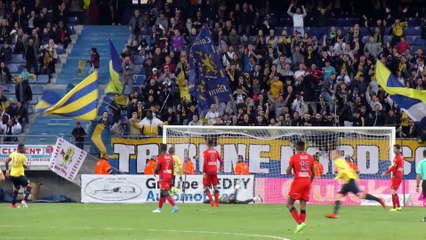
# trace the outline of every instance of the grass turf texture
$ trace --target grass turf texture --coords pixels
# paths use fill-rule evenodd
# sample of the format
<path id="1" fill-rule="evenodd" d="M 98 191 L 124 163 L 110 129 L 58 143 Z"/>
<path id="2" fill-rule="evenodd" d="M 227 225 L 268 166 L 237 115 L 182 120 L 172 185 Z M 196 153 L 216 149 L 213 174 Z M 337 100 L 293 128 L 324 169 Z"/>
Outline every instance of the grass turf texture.
<path id="1" fill-rule="evenodd" d="M 181 211 L 176 214 L 170 214 L 171 206 L 165 205 L 161 214 L 154 214 L 150 212 L 157 206 L 153 204 L 30 204 L 28 209 L 10 209 L 9 205 L 3 204 L 0 207 L 0 239 L 4 240 L 8 239 L 71 240 L 127 240 L 136 239 L 157 240 L 162 239 L 181 240 L 210 239 L 216 240 L 229 239 L 235 240 L 276 239 L 306 240 L 379 239 L 405 239 L 416 240 L 425 239 L 426 229 L 426 223 L 419 222 L 426 214 L 426 209 L 408 207 L 399 212 L 392 213 L 379 207 L 352 207 L 342 206 L 339 220 L 327 219 L 323 216 L 332 210 L 332 206 L 308 206 L 307 213 L 307 226 L 302 235 L 293 233 L 296 225 L 284 205 L 223 205 L 219 208 L 213 208 L 208 205 L 180 205 Z"/>

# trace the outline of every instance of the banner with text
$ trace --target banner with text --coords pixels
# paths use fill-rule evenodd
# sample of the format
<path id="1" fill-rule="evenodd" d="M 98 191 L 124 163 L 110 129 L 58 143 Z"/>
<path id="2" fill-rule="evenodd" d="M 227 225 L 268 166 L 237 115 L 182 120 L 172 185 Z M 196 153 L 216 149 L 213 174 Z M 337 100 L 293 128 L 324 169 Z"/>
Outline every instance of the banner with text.
<path id="1" fill-rule="evenodd" d="M 286 140 L 268 140 L 237 138 L 218 138 L 216 147 L 220 152 L 224 160 L 224 169 L 225 173 L 232 173 L 236 165 L 239 155 L 243 156 L 244 160 L 248 162 L 250 173 L 256 174 L 256 177 L 282 177 L 288 165 L 289 158 L 293 153 L 293 148 L 291 143 Z M 380 178 L 380 174 L 390 166 L 389 155 L 389 142 L 381 139 L 369 140 L 360 140 L 343 138 L 335 140 L 340 149 L 344 151 L 345 155 L 349 155 L 355 159 L 360 171 L 361 178 Z M 137 140 L 133 140 L 118 138 L 113 138 L 112 143 L 115 156 L 111 156 L 110 160 L 113 166 L 124 172 L 132 174 L 138 174 L 143 173 L 147 159 L 158 154 L 158 146 L 163 140 L 159 138 L 153 138 Z M 176 150 L 176 154 L 183 160 L 186 152 L 196 168 L 197 172 L 202 168 L 203 161 L 200 157 L 203 151 L 207 149 L 206 143 L 206 139 L 193 137 L 189 143 L 187 138 L 174 138 L 168 139 L 169 146 L 174 145 Z M 403 152 L 405 160 L 404 171 L 407 179 L 415 179 L 415 167 L 419 161 L 423 160 L 423 151 L 426 147 L 424 144 L 420 144 L 414 140 L 405 140 L 402 142 L 396 141 L 403 146 Z M 324 168 L 324 174 L 334 174 L 334 167 L 329 159 L 329 155 L 325 152 L 318 157 L 320 162 Z M 307 153 L 314 154 L 320 150 L 316 147 L 310 147 L 308 144 Z"/>
<path id="2" fill-rule="evenodd" d="M 293 179 L 289 178 L 257 178 L 255 186 L 256 191 L 255 194 L 258 195 L 263 196 L 264 203 L 271 204 L 285 204 L 288 199 L 288 193 Z M 314 204 L 322 204 L 327 205 L 334 204 L 336 193 L 341 189 L 342 185 L 333 179 L 315 179 L 311 186 L 310 197 L 309 203 Z M 384 198 L 389 205 L 391 205 L 391 197 L 390 180 L 369 180 L 361 179 L 359 182 L 360 190 Z M 405 187 L 401 185 L 398 192 L 402 203 L 404 196 L 405 200 L 406 206 L 422 206 L 423 201 L 419 200 L 419 193 L 416 193 L 416 180 L 404 180 Z M 348 205 L 379 205 L 368 201 L 360 200 L 354 194 L 348 194 L 341 203 Z M 405 188 L 405 196 L 401 192 Z"/>
<path id="3" fill-rule="evenodd" d="M 151 175 L 82 175 L 81 188 L 81 198 L 83 203 L 141 203 L 158 202 L 160 192 L 158 178 Z M 238 176 L 220 175 L 218 187 L 221 195 L 235 195 L 235 185 L 240 185 L 241 187 L 238 191 L 237 200 L 245 200 L 253 198 L 254 186 L 254 176 Z M 185 201 L 185 203 L 204 203 L 207 199 L 204 193 L 201 175 L 187 176 L 187 180 L 177 184 L 179 189 L 178 194 L 173 195 L 175 201 L 180 202 Z M 182 186 L 185 190 L 183 193 Z"/>
<path id="4" fill-rule="evenodd" d="M 50 169 L 58 175 L 72 182 L 74 181 L 88 153 L 65 140 L 61 138 L 58 138 L 51 157 L 50 162 Z"/>
<path id="5" fill-rule="evenodd" d="M 51 154 L 53 150 L 54 146 L 52 145 L 26 145 L 26 151 L 25 155 L 27 156 L 27 164 L 30 166 L 42 166 L 49 167 L 50 163 Z M 11 153 L 15 151 L 16 151 L 17 145 L 0 145 L 0 165 L 4 165 L 4 161 L 6 161 Z"/>

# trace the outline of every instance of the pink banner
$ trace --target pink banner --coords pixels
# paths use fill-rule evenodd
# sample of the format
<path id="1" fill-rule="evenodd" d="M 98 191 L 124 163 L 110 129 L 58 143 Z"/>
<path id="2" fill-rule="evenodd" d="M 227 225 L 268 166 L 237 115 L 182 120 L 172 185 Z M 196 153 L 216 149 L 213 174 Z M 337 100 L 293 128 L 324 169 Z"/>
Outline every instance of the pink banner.
<path id="1" fill-rule="evenodd" d="M 256 178 L 256 194 L 264 197 L 264 203 L 271 204 L 282 204 L 286 203 L 289 190 L 293 179 L 283 178 Z M 311 187 L 310 198 L 310 204 L 333 204 L 335 195 L 341 188 L 342 184 L 332 179 L 315 179 Z M 390 205 L 390 197 L 391 193 L 390 186 L 390 180 L 363 180 L 358 181 L 361 190 L 380 197 L 384 197 L 388 205 Z M 405 188 L 406 205 L 423 206 L 423 201 L 419 197 L 419 193 L 416 192 L 416 180 L 404 180 Z M 362 201 L 352 194 L 348 194 L 343 201 L 343 204 L 348 205 L 369 205 L 369 204 Z M 403 188 L 402 183 L 398 191 L 400 198 L 402 198 Z"/>

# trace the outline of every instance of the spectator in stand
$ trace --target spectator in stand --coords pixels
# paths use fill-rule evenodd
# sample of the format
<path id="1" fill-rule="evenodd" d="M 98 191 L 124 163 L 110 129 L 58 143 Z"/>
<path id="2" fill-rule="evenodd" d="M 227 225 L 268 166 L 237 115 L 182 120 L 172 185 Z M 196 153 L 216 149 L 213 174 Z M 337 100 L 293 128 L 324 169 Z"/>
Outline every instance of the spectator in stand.
<path id="1" fill-rule="evenodd" d="M 158 135 L 159 133 L 159 127 L 160 129 L 163 125 L 163 122 L 155 116 L 153 115 L 153 111 L 151 110 L 147 110 L 146 115 L 146 117 L 139 122 L 139 128 L 142 129 L 142 132 L 144 136 L 149 137 L 153 137 Z"/>
<path id="2" fill-rule="evenodd" d="M 129 135 L 132 136 L 139 136 L 141 133 L 140 127 L 138 125 L 141 120 L 141 119 L 138 118 L 138 114 L 137 112 L 133 112 L 131 116 L 132 117 L 128 119 Z"/>
<path id="3" fill-rule="evenodd" d="M 399 54 L 403 54 L 408 50 L 410 49 L 410 45 L 409 44 L 406 40 L 404 36 L 402 36 L 400 37 L 400 41 L 397 45 L 396 44 L 397 48 Z"/>
<path id="4" fill-rule="evenodd" d="M 27 42 L 25 50 L 24 55 L 26 62 L 26 66 L 29 71 L 33 70 L 34 73 L 37 74 L 39 69 L 38 70 L 37 59 L 37 54 L 38 50 L 34 45 L 34 39 L 31 37 L 30 37 Z"/>
<path id="5" fill-rule="evenodd" d="M 24 107 L 22 103 L 18 101 L 14 110 L 15 116 L 17 121 L 21 124 L 22 128 L 24 128 L 25 124 L 28 123 L 28 112 L 27 108 Z"/>
<path id="6" fill-rule="evenodd" d="M 401 22 L 400 19 L 395 19 L 395 21 L 393 25 L 392 26 L 392 36 L 393 36 L 391 41 L 391 45 L 394 46 L 399 42 L 401 37 L 403 36 L 405 28 L 409 25 L 408 24 L 407 22 Z"/>
<path id="7" fill-rule="evenodd" d="M 61 45 L 63 49 L 67 49 L 69 43 L 71 43 L 71 39 L 70 38 L 71 32 L 69 28 L 64 24 L 64 21 L 59 21 L 58 25 L 54 33 L 56 40 L 55 42 L 60 44 Z"/>
<path id="8" fill-rule="evenodd" d="M 39 71 L 40 74 L 46 74 L 50 75 L 52 73 L 51 70 L 51 64 L 53 60 L 48 51 L 44 50 L 42 51 L 42 55 L 43 56 L 39 57 L 40 68 Z"/>
<path id="9" fill-rule="evenodd" d="M 9 39 L 10 38 L 10 34 L 11 30 L 10 28 L 8 19 L 4 18 L 1 23 L 0 30 L 0 42 L 3 42 Z"/>
<path id="10" fill-rule="evenodd" d="M 2 61 L 0 64 L 0 82 L 4 84 L 10 83 L 12 80 L 11 75 L 9 69 L 6 65 L 5 62 Z"/>
<path id="11" fill-rule="evenodd" d="M 112 126 L 110 130 L 111 132 L 112 137 L 123 137 L 124 135 L 124 130 L 122 124 L 121 119 L 117 119 L 117 120 Z"/>
<path id="12" fill-rule="evenodd" d="M 128 86 L 131 92 L 133 89 L 133 81 L 134 83 L 133 74 L 133 64 L 129 56 L 126 56 L 123 61 L 121 66 L 123 71 L 120 75 L 121 79 L 122 84 L 123 82 L 123 86 L 129 85 Z M 123 88 L 123 93 L 125 90 L 125 88 Z"/>
<path id="13" fill-rule="evenodd" d="M 134 12 L 134 16 L 130 19 L 128 26 L 129 26 L 129 30 L 131 35 L 131 41 L 135 40 L 140 41 L 141 34 L 144 30 L 146 24 L 144 21 L 144 17 L 143 19 L 140 15 L 140 11 L 136 9 Z"/>
<path id="14" fill-rule="evenodd" d="M 3 121 L 0 121 L 0 128 L 3 132 L 4 135 L 9 136 L 17 135 L 21 133 L 22 131 L 22 127 L 19 122 L 14 118 L 9 118 L 6 124 L 3 123 Z M 12 137 L 5 137 L 4 140 L 5 143 L 16 143 L 18 139 L 17 138 L 16 136 Z M 3 111 L 2 116 L 2 118 L 5 113 Z"/>
<path id="15" fill-rule="evenodd" d="M 91 50 L 90 60 L 86 61 L 91 64 L 91 70 L 88 72 L 91 73 L 99 70 L 100 62 L 100 57 L 96 47 L 95 49 L 94 46 Z"/>
<path id="16" fill-rule="evenodd" d="M 48 44 L 44 46 L 44 49 L 48 52 L 50 59 L 49 65 L 49 69 L 50 73 L 55 73 L 55 65 L 58 61 L 58 57 L 57 50 L 58 46 L 55 43 L 53 39 L 49 39 L 49 40 Z"/>
<path id="17" fill-rule="evenodd" d="M 32 93 L 31 87 L 28 81 L 24 81 L 23 77 L 21 76 L 20 75 L 17 79 L 17 82 L 15 86 L 15 90 L 16 100 L 24 105 L 25 108 L 28 108 L 29 103 L 32 99 L 33 96 Z"/>
<path id="18" fill-rule="evenodd" d="M 301 8 L 299 7 L 296 8 L 296 12 L 294 13 L 291 11 L 294 5 L 291 3 L 287 11 L 287 14 L 291 16 L 293 19 L 293 28 L 296 33 L 296 31 L 298 32 L 303 35 L 304 35 L 304 18 L 305 18 L 307 14 L 306 10 L 302 4 Z M 303 9 L 303 13 L 302 11 Z"/>
<path id="19" fill-rule="evenodd" d="M 9 63 L 11 61 L 12 57 L 12 49 L 9 44 L 8 40 L 5 40 L 3 46 L 0 50 L 0 61 L 7 63 Z"/>
<path id="20" fill-rule="evenodd" d="M 76 126 L 73 130 L 71 134 L 73 135 L 75 139 L 75 143 L 78 148 L 83 149 L 84 149 L 84 136 L 86 136 L 87 135 L 84 129 L 81 125 L 81 122 L 76 122 Z"/>
<path id="21" fill-rule="evenodd" d="M 207 119 L 207 124 L 210 125 L 215 125 L 217 122 L 217 118 L 221 116 L 217 110 L 217 106 L 214 104 L 212 104 L 209 110 L 206 114 L 205 119 Z"/>
<path id="22" fill-rule="evenodd" d="M 23 79 L 23 81 L 28 82 L 29 80 L 29 74 L 30 74 L 27 67 L 25 66 L 22 67 L 22 71 L 19 76 L 20 77 L 24 78 Z"/>

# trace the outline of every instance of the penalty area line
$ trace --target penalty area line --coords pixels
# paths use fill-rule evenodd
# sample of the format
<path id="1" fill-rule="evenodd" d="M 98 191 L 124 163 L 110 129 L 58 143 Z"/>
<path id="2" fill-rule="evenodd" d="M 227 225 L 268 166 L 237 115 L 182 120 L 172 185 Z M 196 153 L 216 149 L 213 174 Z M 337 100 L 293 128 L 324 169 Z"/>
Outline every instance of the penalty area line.
<path id="1" fill-rule="evenodd" d="M 225 232 L 214 231 L 196 230 L 188 230 L 166 229 L 161 229 L 149 228 L 145 229 L 135 228 L 98 227 L 61 227 L 61 229 L 66 230 L 92 230 L 115 231 L 133 231 L 138 232 L 138 231 L 161 232 L 184 233 L 202 234 L 201 235 L 205 234 L 212 235 L 221 235 L 245 237 L 254 238 L 270 239 L 281 240 L 290 240 L 290 239 L 282 237 L 272 235 L 256 234 L 249 233 Z M 27 229 L 32 227 L 25 226 L 0 225 L 0 228 L 25 228 Z M 7 239 L 45 239 L 43 238 L 20 237 L 4 237 Z M 57 229 L 57 227 L 45 227 L 45 229 Z M 44 227 L 36 226 L 38 227 L 33 227 L 39 229 Z M 44 238 L 47 240 L 48 238 Z M 83 239 L 85 238 L 80 238 Z"/>

